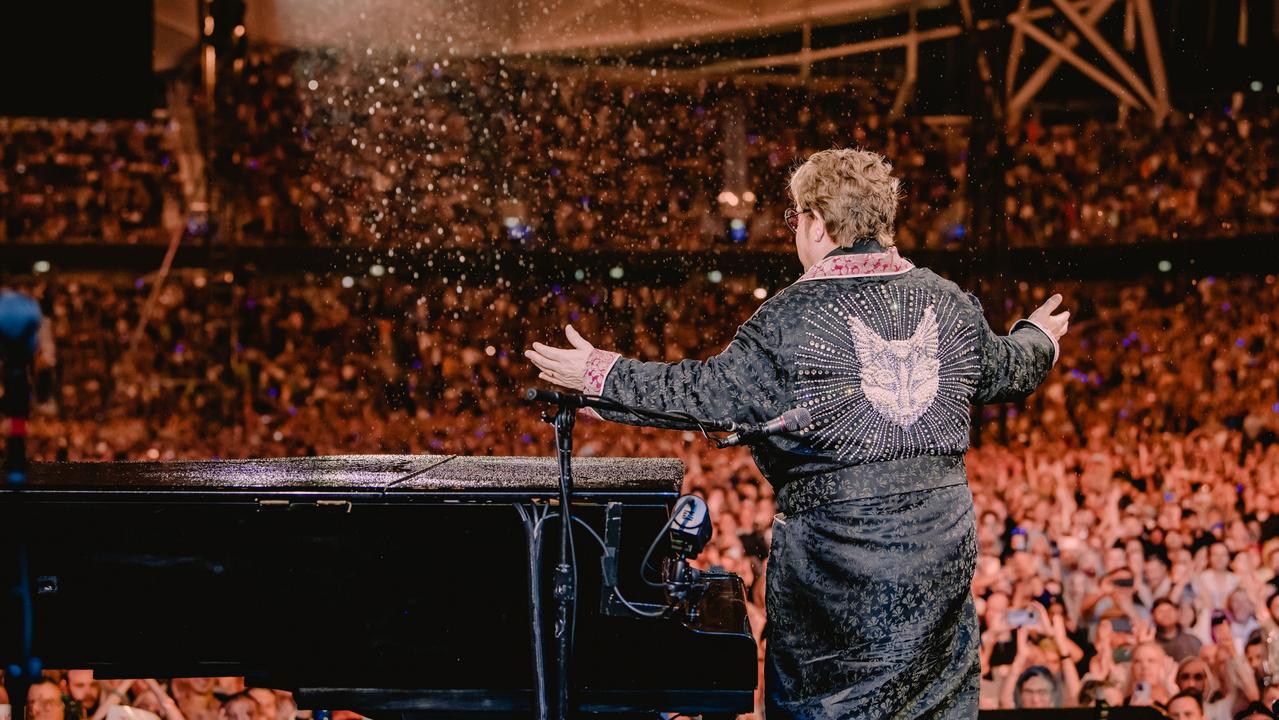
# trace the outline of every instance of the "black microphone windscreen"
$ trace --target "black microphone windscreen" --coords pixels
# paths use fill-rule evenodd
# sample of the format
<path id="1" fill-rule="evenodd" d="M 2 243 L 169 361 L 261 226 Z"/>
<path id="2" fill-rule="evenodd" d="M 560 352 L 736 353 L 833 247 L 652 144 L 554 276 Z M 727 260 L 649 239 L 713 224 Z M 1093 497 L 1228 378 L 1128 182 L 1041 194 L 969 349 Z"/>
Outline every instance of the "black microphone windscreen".
<path id="1" fill-rule="evenodd" d="M 699 554 L 712 536 L 713 528 L 709 516 L 709 509 L 704 499 L 696 495 L 684 495 L 677 501 L 676 512 L 671 518 L 669 536 L 672 548 L 675 552 L 693 557 Z"/>
<path id="2" fill-rule="evenodd" d="M 808 408 L 802 407 L 798 407 L 787 411 L 782 415 L 786 432 L 793 432 L 805 428 L 811 424 L 812 420 L 811 412 Z"/>

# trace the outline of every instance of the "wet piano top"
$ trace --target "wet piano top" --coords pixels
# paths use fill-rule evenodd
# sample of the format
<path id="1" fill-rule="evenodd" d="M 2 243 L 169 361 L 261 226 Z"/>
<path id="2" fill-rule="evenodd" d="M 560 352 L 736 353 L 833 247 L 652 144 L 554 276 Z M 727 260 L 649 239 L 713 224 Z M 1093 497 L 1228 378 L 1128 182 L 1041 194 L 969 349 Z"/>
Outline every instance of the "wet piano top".
<path id="1" fill-rule="evenodd" d="M 309 494 L 360 497 L 376 494 L 383 496 L 553 495 L 558 492 L 559 468 L 555 457 L 424 455 L 347 455 L 267 459 L 166 462 L 95 462 L 33 463 L 26 483 L 21 487 L 32 494 L 47 495 L 53 493 L 251 495 L 257 496 Z M 574 491 L 583 495 L 678 495 L 684 475 L 683 461 L 667 458 L 574 457 L 573 461 Z M 0 485 L 0 494 L 13 492 L 14 486 Z"/>

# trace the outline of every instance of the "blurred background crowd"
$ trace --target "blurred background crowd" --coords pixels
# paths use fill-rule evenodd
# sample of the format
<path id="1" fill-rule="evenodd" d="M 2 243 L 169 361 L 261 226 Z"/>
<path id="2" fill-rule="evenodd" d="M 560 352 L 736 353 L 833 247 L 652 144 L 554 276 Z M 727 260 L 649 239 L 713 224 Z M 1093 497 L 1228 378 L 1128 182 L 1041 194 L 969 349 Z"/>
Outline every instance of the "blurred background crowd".
<path id="1" fill-rule="evenodd" d="M 11 118 L 0 117 L 0 242 L 47 243 L 157 243 L 166 240 L 164 229 L 181 220 L 176 157 L 169 142 L 165 122 L 157 120 L 136 121 Z"/>
<path id="2" fill-rule="evenodd" d="M 581 73 L 536 71 L 501 61 L 459 61 L 445 67 L 402 58 L 367 60 L 333 52 L 261 49 L 247 54 L 243 82 L 234 88 L 212 160 L 234 211 L 231 232 L 238 244 L 335 245 L 369 249 L 417 242 L 436 247 L 498 246 L 527 249 L 703 250 L 736 245 L 755 251 L 789 251 L 790 236 L 781 222 L 788 171 L 810 153 L 833 144 L 864 147 L 887 155 L 905 182 L 897 239 L 902 249 L 961 249 L 966 243 L 969 126 L 964 118 L 893 116 L 888 82 L 859 78 L 836 87 L 738 86 L 729 81 L 662 84 L 600 79 Z M 1247 106 L 1227 98 L 1198 113 L 1176 114 L 1158 128 L 1143 114 L 1108 123 L 1095 118 L 1054 124 L 1032 116 L 1005 140 L 1010 159 L 999 194 L 1010 245 L 1034 247 L 1148 242 L 1273 231 L 1279 223 L 1279 156 L 1274 105 Z M 165 242 L 165 228 L 178 225 L 175 130 L 164 115 L 148 121 L 0 121 L 0 194 L 5 220 L 0 242 Z M 743 164 L 741 192 L 720 191 L 727 163 Z"/>
<path id="3" fill-rule="evenodd" d="M 568 322 L 597 346 L 649 361 L 704 358 L 719 351 L 756 307 L 796 276 L 751 268 L 751 260 L 794 253 L 783 217 L 789 171 L 816 149 L 853 145 L 886 154 L 904 183 L 896 236 L 901 251 L 952 255 L 998 331 L 1061 291 L 1074 321 L 1050 380 L 1023 404 L 975 408 L 968 472 L 978 516 L 979 557 L 973 586 L 982 628 L 982 708 L 1150 705 L 1176 718 L 1266 717 L 1279 692 L 1279 299 L 1274 274 L 1249 268 L 1212 276 L 1193 265 L 1124 270 L 1126 248 L 1189 241 L 1210 257 L 1279 231 L 1279 104 L 1244 93 L 1218 93 L 1169 114 L 1030 111 L 997 139 L 1003 164 L 979 197 L 997 210 L 1001 249 L 974 235 L 974 147 L 988 118 L 900 111 L 895 77 L 643 79 L 587 67 L 549 68 L 526 55 L 474 57 L 255 44 L 236 55 L 233 83 L 185 85 L 181 105 L 126 120 L 0 117 L 0 250 L 50 250 L 35 267 L 10 265 L 7 284 L 35 296 L 44 313 L 29 451 L 36 460 L 163 460 L 375 453 L 547 455 L 552 431 L 517 396 L 537 375 L 520 355 L 534 341 L 557 341 Z M 768 618 L 762 601 L 775 499 L 744 449 L 715 450 L 699 436 L 582 421 L 578 454 L 681 458 L 688 467 L 684 490 L 706 497 L 716 533 L 698 562 L 741 575 L 762 659 Z M 35 720 L 287 720 L 301 715 L 286 692 L 246 687 L 242 678 L 105 680 L 71 669 L 51 672 L 28 696 Z M 1114 277 L 1016 281 L 996 259 L 1005 248 L 1057 251 L 1071 245 L 1113 258 Z M 155 269 L 73 267 L 70 246 L 158 248 L 171 243 L 209 250 L 209 260 Z M 581 266 L 574 279 L 498 276 L 476 263 L 495 252 Z M 599 253 L 659 254 L 665 250 L 693 258 L 680 272 L 627 278 Z M 270 268 L 236 260 L 237 254 L 267 247 L 294 253 Z M 304 260 L 316 247 L 345 251 L 348 264 L 319 271 Z M 689 272 L 728 249 L 749 259 L 725 272 Z M 197 165 L 208 187 L 188 182 Z"/>
<path id="4" fill-rule="evenodd" d="M 1213 679 L 1219 717 L 1239 709 L 1271 687 L 1271 610 L 1279 559 L 1279 358 L 1274 351 L 1279 293 L 1274 277 L 1169 278 L 1159 283 L 1076 282 L 1057 287 L 1075 312 L 1071 336 L 1048 383 L 1021 406 L 979 408 L 968 471 L 979 515 L 980 558 L 974 587 L 984 623 L 984 702 L 990 707 L 1036 701 L 1024 692 L 1031 668 L 1049 668 L 1054 701 L 1067 706 L 1101 696 L 1113 704 L 1165 701 L 1183 687 L 1187 667 Z M 47 369 L 49 391 L 32 426 L 34 455 L 51 460 L 157 460 L 357 453 L 545 454 L 552 445 L 549 429 L 514 398 L 535 378 L 518 353 L 535 339 L 551 339 L 569 321 L 595 343 L 643 359 L 670 360 L 714 354 L 759 302 L 755 285 L 737 278 L 667 287 L 558 287 L 536 298 L 505 288 L 452 286 L 426 290 L 414 283 L 264 276 L 236 284 L 197 270 L 172 277 L 158 297 L 159 310 L 135 346 L 130 338 L 151 289 L 144 280 L 109 274 L 66 275 L 28 287 L 43 302 L 56 346 L 56 366 Z M 577 445 L 580 455 L 679 456 L 689 467 L 685 490 L 706 495 L 715 518 L 716 535 L 701 561 L 741 574 L 749 588 L 754 630 L 765 628 L 762 588 L 774 505 L 771 491 L 744 450 L 716 451 L 698 436 L 585 422 Z M 1013 288 L 1013 316 L 1038 304 L 1042 290 Z"/>

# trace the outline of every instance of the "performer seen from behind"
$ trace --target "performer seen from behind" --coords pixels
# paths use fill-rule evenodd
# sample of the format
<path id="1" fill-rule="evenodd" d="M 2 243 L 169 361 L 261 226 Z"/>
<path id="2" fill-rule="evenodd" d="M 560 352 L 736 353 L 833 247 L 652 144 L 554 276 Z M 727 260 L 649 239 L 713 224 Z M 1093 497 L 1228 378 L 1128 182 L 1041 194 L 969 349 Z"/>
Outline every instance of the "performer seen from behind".
<path id="1" fill-rule="evenodd" d="M 892 236 L 900 185 L 882 156 L 846 148 L 815 153 L 790 178 L 794 206 L 786 215 L 804 272 L 800 279 L 762 304 L 721 353 L 704 361 L 640 362 L 594 347 L 570 326 L 566 330 L 571 349 L 535 344 L 526 354 L 547 382 L 649 408 L 757 424 L 798 406 L 809 408 L 814 422 L 797 433 L 776 435 L 753 447 L 754 460 L 775 490 L 777 507 L 766 578 L 768 633 L 765 686 L 768 718 L 975 718 L 978 710 L 979 636 L 971 589 L 977 552 L 973 502 L 963 462 L 970 435 L 970 404 L 1023 399 L 1042 382 L 1056 361 L 1070 313 L 1056 311 L 1062 299 L 1056 294 L 1003 337 L 992 332 L 974 295 L 898 255 Z M 629 416 L 603 411 L 609 421 L 634 422 Z"/>

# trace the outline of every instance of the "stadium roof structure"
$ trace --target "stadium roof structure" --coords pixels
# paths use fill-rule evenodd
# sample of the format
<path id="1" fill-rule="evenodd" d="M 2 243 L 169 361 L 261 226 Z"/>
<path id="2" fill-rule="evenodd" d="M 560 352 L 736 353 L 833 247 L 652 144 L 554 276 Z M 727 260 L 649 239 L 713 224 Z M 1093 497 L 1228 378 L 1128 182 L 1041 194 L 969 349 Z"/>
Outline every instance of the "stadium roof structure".
<path id="1" fill-rule="evenodd" d="M 250 34 L 284 44 L 328 44 L 358 40 L 405 41 L 419 39 L 444 40 L 462 54 L 498 52 L 548 54 L 569 54 L 677 44 L 683 42 L 764 34 L 811 25 L 845 24 L 905 11 L 911 7 L 947 5 L 950 0 L 347 0 L 257 0 L 246 5 Z"/>
<path id="2" fill-rule="evenodd" d="M 520 19 L 518 36 L 509 38 L 514 52 L 579 52 L 585 49 L 622 49 L 663 45 L 692 40 L 702 41 L 765 34 L 811 26 L 847 24 L 902 12 L 919 5 L 943 6 L 948 0 L 811 0 L 807 2 L 790 0 L 661 0 L 617 4 L 607 0 L 575 0 L 562 3 L 551 13 L 525 12 Z"/>
<path id="3" fill-rule="evenodd" d="M 583 60 L 649 57 L 661 71 L 726 75 L 778 70 L 806 80 L 814 64 L 883 51 L 901 51 L 903 99 L 916 82 L 921 44 L 982 34 L 979 51 L 987 54 L 983 76 L 993 76 L 1010 120 L 1019 116 L 1060 67 L 1070 67 L 1114 98 L 1122 108 L 1145 109 L 1162 119 L 1170 109 L 1167 75 L 1151 0 L 786 0 L 257 0 L 246 4 L 245 23 L 252 38 L 289 46 L 339 46 L 357 50 L 400 49 L 460 57 L 495 54 Z"/>

